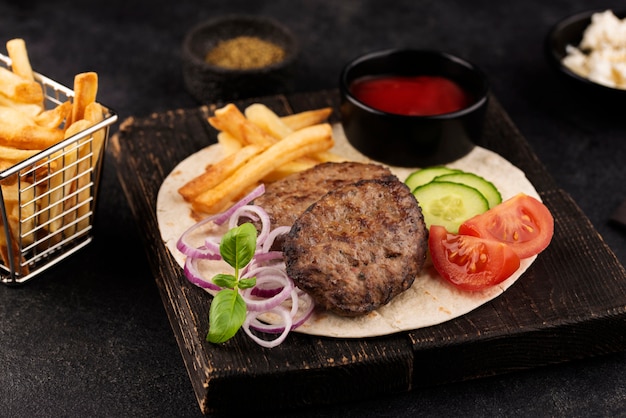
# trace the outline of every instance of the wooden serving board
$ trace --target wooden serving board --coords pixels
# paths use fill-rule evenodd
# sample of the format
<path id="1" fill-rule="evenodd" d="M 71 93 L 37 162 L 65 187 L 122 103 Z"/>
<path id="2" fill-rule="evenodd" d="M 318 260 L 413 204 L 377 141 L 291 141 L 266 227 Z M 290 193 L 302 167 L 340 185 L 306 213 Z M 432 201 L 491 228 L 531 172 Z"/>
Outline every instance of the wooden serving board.
<path id="1" fill-rule="evenodd" d="M 482 146 L 498 153 L 523 170 L 555 217 L 555 234 L 551 244 L 520 279 L 501 296 L 464 316 L 439 325 L 382 337 L 359 339 L 334 339 L 291 333 L 284 343 L 273 349 L 261 348 L 241 333 L 225 344 L 217 346 L 206 342 L 210 301 L 208 294 L 187 281 L 181 269 L 162 242 L 156 216 L 156 200 L 161 183 L 176 165 L 191 154 L 216 141 L 216 132 L 206 120 L 218 106 L 174 110 L 144 118 L 129 118 L 122 123 L 109 148 L 117 166 L 118 176 L 144 240 L 151 267 L 201 409 L 205 413 L 258 411 L 277 405 L 287 408 L 351 401 L 438 384 L 476 378 L 619 351 L 626 349 L 626 271 L 570 196 L 559 188 L 497 101 L 492 96 L 487 114 Z M 262 102 L 281 115 L 327 106 L 338 107 L 338 91 L 331 90 L 314 93 L 276 96 L 235 103 L 242 108 L 253 102 Z M 246 388 L 246 402 L 239 402 L 241 388 Z M 339 121 L 336 111 L 330 121 Z"/>

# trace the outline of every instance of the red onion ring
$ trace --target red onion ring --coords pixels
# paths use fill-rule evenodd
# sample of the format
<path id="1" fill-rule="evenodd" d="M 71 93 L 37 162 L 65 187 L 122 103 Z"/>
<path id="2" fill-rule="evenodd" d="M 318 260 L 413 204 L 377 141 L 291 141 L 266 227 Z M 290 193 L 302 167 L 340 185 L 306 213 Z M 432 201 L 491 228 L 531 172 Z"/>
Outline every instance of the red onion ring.
<path id="1" fill-rule="evenodd" d="M 279 226 L 269 232 L 265 240 L 261 244 L 263 253 L 268 253 L 273 245 L 275 240 L 278 236 L 288 234 L 291 228 L 287 226 Z"/>
<path id="2" fill-rule="evenodd" d="M 297 328 L 309 318 L 314 310 L 314 304 L 311 297 L 297 288 L 294 288 L 291 293 L 292 302 L 292 307 L 289 311 L 282 305 L 275 308 L 269 312 L 279 315 L 283 317 L 282 325 L 274 325 L 263 322 L 257 318 L 262 313 L 256 313 L 253 315 L 248 314 L 243 326 L 245 332 L 256 342 L 260 345 L 270 348 L 279 345 L 286 337 L 289 331 Z M 253 330 L 268 334 L 280 334 L 277 338 L 270 340 L 261 339 L 252 332 Z M 299 309 L 299 301 L 306 300 L 307 306 L 302 315 L 298 318 L 295 317 Z"/>
<path id="3" fill-rule="evenodd" d="M 248 311 L 262 312 L 271 310 L 275 307 L 281 304 L 288 298 L 295 286 L 292 280 L 290 280 L 285 271 L 274 267 L 259 267 L 256 271 L 256 285 L 254 288 L 244 289 L 240 292 L 246 303 Z M 276 294 L 266 298 L 258 298 L 252 295 L 252 289 L 258 287 L 262 289 L 268 283 L 273 284 L 275 289 L 280 289 Z"/>
<path id="4" fill-rule="evenodd" d="M 259 206 L 251 205 L 244 205 L 246 206 L 241 206 L 236 210 L 233 213 L 229 221 L 229 229 L 237 226 L 240 218 L 242 217 L 255 218 L 248 213 L 251 213 L 258 216 L 258 218 L 261 222 L 261 229 L 258 235 L 257 240 L 257 245 L 262 244 L 266 238 L 269 234 L 270 228 L 270 220 L 269 216 L 266 211 Z"/>
<path id="5" fill-rule="evenodd" d="M 179 238 L 176 244 L 176 248 L 182 253 L 188 257 L 210 259 L 215 260 L 219 260 L 221 257 L 219 253 L 219 245 L 217 253 L 215 252 L 213 247 L 202 246 L 198 247 L 194 245 L 190 242 L 192 235 L 199 229 L 212 222 L 214 223 L 218 216 L 210 216 L 198 222 L 186 230 Z M 208 240 L 213 235 L 209 235 L 204 241 Z"/>
<path id="6" fill-rule="evenodd" d="M 292 320 L 290 312 L 286 307 L 278 306 L 271 310 L 271 312 L 279 314 L 282 318 L 285 325 L 284 326 L 281 333 L 277 338 L 270 340 L 265 340 L 260 338 L 253 333 L 251 329 L 251 323 L 254 321 L 258 321 L 255 315 L 248 314 L 242 326 L 244 331 L 253 341 L 262 346 L 268 348 L 272 348 L 277 346 L 285 340 L 292 326 Z"/>
<path id="7" fill-rule="evenodd" d="M 207 280 L 200 272 L 197 265 L 198 261 L 202 259 L 198 258 L 194 258 L 188 256 L 185 262 L 184 267 L 184 273 L 188 280 L 195 285 L 202 288 L 215 291 L 219 291 L 221 288 L 215 284 L 209 279 Z"/>
<path id="8" fill-rule="evenodd" d="M 255 188 L 248 194 L 241 199 L 228 209 L 220 214 L 216 215 L 216 224 L 220 225 L 227 221 L 231 217 L 232 213 L 240 207 L 245 205 L 252 201 L 256 198 L 264 194 L 265 190 L 265 186 L 262 182 L 260 185 Z"/>

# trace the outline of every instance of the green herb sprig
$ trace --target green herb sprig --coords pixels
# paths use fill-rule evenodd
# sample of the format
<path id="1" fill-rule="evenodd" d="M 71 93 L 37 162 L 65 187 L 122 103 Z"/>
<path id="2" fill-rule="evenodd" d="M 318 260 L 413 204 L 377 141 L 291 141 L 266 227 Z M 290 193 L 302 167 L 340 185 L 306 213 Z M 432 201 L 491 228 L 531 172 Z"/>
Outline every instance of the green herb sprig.
<path id="1" fill-rule="evenodd" d="M 254 287 L 256 283 L 256 277 L 248 278 L 239 278 L 240 270 L 249 264 L 256 252 L 257 229 L 250 223 L 244 223 L 229 230 L 222 238 L 220 245 L 220 253 L 225 262 L 234 268 L 234 274 L 217 274 L 211 279 L 214 283 L 223 288 L 214 296 L 209 313 L 209 329 L 206 340 L 212 343 L 222 343 L 233 337 L 241 327 L 246 317 L 246 304 L 238 290 Z"/>

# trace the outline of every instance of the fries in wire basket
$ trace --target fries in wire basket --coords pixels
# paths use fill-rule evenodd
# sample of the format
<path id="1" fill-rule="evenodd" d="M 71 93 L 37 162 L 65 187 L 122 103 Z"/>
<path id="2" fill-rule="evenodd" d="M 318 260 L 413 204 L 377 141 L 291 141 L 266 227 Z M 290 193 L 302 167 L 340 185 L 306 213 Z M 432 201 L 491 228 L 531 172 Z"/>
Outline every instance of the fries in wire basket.
<path id="1" fill-rule="evenodd" d="M 101 151 L 108 136 L 108 126 L 117 120 L 117 115 L 97 102 L 98 76 L 96 72 L 86 72 L 75 75 L 73 91 L 33 71 L 23 39 L 15 38 L 5 43 L 8 55 L 0 57 L 0 106 L 0 262 L 0 281 L 7 283 L 20 283 L 86 244 L 90 239 L 96 186 L 99 178 Z"/>

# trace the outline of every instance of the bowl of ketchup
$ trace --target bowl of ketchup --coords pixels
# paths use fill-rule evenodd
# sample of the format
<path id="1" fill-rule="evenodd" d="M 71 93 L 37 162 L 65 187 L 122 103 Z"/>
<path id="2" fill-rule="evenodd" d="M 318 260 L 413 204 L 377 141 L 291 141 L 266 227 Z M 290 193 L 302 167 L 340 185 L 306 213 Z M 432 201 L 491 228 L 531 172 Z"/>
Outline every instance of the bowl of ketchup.
<path id="1" fill-rule="evenodd" d="M 466 155 L 480 142 L 489 89 L 486 75 L 472 63 L 447 53 L 433 50 L 392 49 L 365 54 L 351 61 L 341 70 L 340 81 L 341 104 L 340 109 L 342 127 L 349 142 L 364 155 L 380 162 L 396 166 L 421 167 L 450 163 Z"/>

